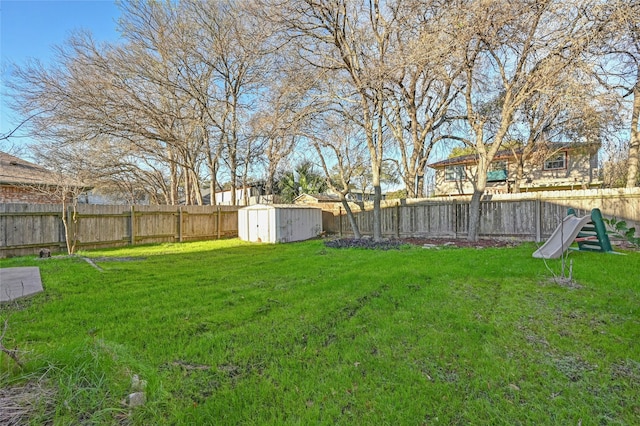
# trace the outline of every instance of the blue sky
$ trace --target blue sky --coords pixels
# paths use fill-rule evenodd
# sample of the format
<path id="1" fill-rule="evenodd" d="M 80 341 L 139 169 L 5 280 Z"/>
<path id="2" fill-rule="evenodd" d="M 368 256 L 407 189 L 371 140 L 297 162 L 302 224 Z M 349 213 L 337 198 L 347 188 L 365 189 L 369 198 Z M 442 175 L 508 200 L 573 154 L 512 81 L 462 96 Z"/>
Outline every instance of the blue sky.
<path id="1" fill-rule="evenodd" d="M 98 41 L 114 41 L 118 40 L 117 25 L 119 10 L 114 0 L 91 0 L 77 1 L 41 0 L 37 1 L 25 0 L 0 0 L 0 53 L 2 77 L 2 89 L 0 95 L 0 135 L 11 129 L 16 119 L 6 106 L 7 100 L 4 83 L 13 63 L 21 64 L 31 58 L 40 60 L 45 63 L 49 62 L 53 56 L 52 47 L 63 43 L 74 30 L 82 29 L 91 31 Z"/>

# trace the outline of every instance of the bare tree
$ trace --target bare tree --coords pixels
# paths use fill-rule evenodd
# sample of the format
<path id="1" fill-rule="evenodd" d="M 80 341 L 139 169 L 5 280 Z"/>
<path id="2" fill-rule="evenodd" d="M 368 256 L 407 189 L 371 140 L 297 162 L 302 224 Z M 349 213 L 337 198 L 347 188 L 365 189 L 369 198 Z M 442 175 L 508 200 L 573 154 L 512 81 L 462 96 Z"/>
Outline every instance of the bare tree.
<path id="1" fill-rule="evenodd" d="M 438 0 L 426 1 L 397 1 L 397 17 L 391 39 L 393 46 L 392 65 L 388 83 L 389 91 L 389 101 L 385 111 L 386 121 L 395 140 L 394 152 L 398 153 L 399 158 L 395 160 L 409 197 L 424 197 L 424 173 L 431 150 L 443 137 L 439 129 L 448 122 L 447 117 L 449 107 L 459 94 L 459 87 L 455 83 L 462 71 L 462 66 L 450 53 L 457 40 L 449 34 L 442 31 L 442 27 L 449 24 L 447 20 L 448 9 Z"/>
<path id="2" fill-rule="evenodd" d="M 189 68 L 184 60 L 194 48 L 193 42 L 189 42 L 192 29 L 191 22 L 180 5 L 153 3 L 135 1 L 121 5 L 123 16 L 120 21 L 121 32 L 128 44 L 113 50 L 111 58 L 112 71 L 104 64 L 101 69 L 112 76 L 114 93 L 120 96 L 113 100 L 113 109 L 128 114 L 118 121 L 124 124 L 119 128 L 115 127 L 115 135 L 134 141 L 141 150 L 159 144 L 169 170 L 170 204 L 176 204 L 180 199 L 179 188 L 182 188 L 182 196 L 187 204 L 202 203 L 200 184 L 200 167 L 202 160 L 203 146 L 206 142 L 201 119 L 203 111 L 185 88 L 193 80 L 202 81 L 202 69 Z"/>
<path id="3" fill-rule="evenodd" d="M 57 156 L 69 162 L 72 158 L 81 159 L 84 167 L 91 167 L 91 176 L 101 176 L 106 161 L 114 165 L 119 164 L 119 158 L 108 152 L 127 153 L 138 158 L 138 164 L 145 162 L 154 166 L 153 174 L 161 166 L 170 171 L 167 201 L 174 204 L 178 201 L 178 170 L 180 166 L 189 167 L 190 159 L 179 156 L 192 151 L 181 145 L 193 128 L 181 116 L 184 105 L 178 96 L 172 96 L 167 86 L 162 87 L 157 84 L 161 76 L 152 76 L 144 70 L 163 69 L 160 62 L 148 52 L 136 51 L 137 47 L 130 45 L 125 48 L 98 47 L 88 34 L 78 34 L 70 39 L 64 48 L 59 48 L 56 64 L 48 69 L 37 63 L 31 63 L 17 69 L 12 85 L 20 96 L 16 101 L 18 109 L 26 115 L 34 111 L 48 111 L 33 118 L 29 124 L 30 133 L 43 147 L 50 146 L 49 157 Z M 86 148 L 105 143 L 101 157 L 88 157 Z M 139 172 L 144 173 L 145 165 L 139 165 Z"/>
<path id="4" fill-rule="evenodd" d="M 540 167 L 545 159 L 553 153 L 549 152 L 550 142 L 570 142 L 575 145 L 584 144 L 586 149 L 602 144 L 611 132 L 611 128 L 618 125 L 618 108 L 614 98 L 610 92 L 600 90 L 599 85 L 590 75 L 591 71 L 587 63 L 583 63 L 565 73 L 558 72 L 549 77 L 549 88 L 535 93 L 519 107 L 514 115 L 514 122 L 507 137 L 513 142 L 508 146 L 513 152 L 513 158 L 516 163 L 516 174 L 512 192 L 519 192 L 527 164 Z"/>
<path id="5" fill-rule="evenodd" d="M 374 191 L 373 238 L 378 241 L 382 237 L 380 208 L 381 194 L 380 176 L 386 136 L 384 130 L 385 83 L 388 78 L 388 52 L 394 17 L 394 10 L 378 0 L 352 2 L 344 0 L 302 0 L 290 2 L 272 1 L 271 6 L 278 14 L 277 19 L 282 26 L 288 42 L 296 44 L 296 50 L 308 65 L 326 74 L 328 84 L 324 94 L 335 103 L 335 112 L 362 127 L 366 141 Z"/>
<path id="6" fill-rule="evenodd" d="M 554 81 L 548 77 L 562 72 L 574 65 L 589 42 L 592 28 L 591 23 L 581 11 L 585 2 L 538 1 L 518 0 L 520 1 L 461 2 L 462 7 L 452 13 L 451 18 L 463 23 L 467 30 L 456 32 L 461 42 L 460 59 L 465 65 L 464 69 L 465 81 L 461 90 L 464 94 L 462 131 L 466 132 L 470 137 L 455 137 L 474 147 L 477 155 L 477 167 L 473 180 L 474 190 L 471 201 L 468 240 L 477 240 L 480 217 L 480 201 L 485 191 L 489 166 L 507 136 L 517 110 L 537 93 L 552 90 Z"/>
<path id="7" fill-rule="evenodd" d="M 26 189 L 41 194 L 49 200 L 55 200 L 60 206 L 61 221 L 63 225 L 64 231 L 66 250 L 68 255 L 74 255 L 77 247 L 77 243 L 78 204 L 81 196 L 91 188 L 84 183 L 83 178 L 86 174 L 81 170 L 76 170 L 77 164 L 70 164 L 63 162 L 59 162 L 58 159 L 49 157 L 46 150 L 44 158 L 36 152 L 36 158 L 42 163 L 48 165 L 48 169 L 52 171 L 52 177 L 48 182 L 29 184 L 24 185 Z"/>
<path id="8" fill-rule="evenodd" d="M 236 188 L 240 180 L 246 180 L 251 162 L 249 156 L 253 155 L 252 143 L 254 139 L 248 132 L 250 118 L 253 112 L 253 103 L 270 71 L 267 54 L 269 50 L 269 27 L 263 22 L 259 22 L 250 2 L 240 4 L 232 1 L 208 2 L 192 1 L 187 3 L 187 10 L 192 19 L 192 23 L 197 29 L 198 47 L 195 51 L 195 57 L 211 76 L 213 84 L 205 97 L 198 97 L 200 103 L 207 106 L 206 110 L 212 126 L 212 132 L 217 134 L 219 146 L 225 153 L 220 157 L 228 168 L 231 187 L 232 204 L 236 203 Z M 242 159 L 241 152 L 247 153 Z M 240 172 L 240 167 L 244 167 L 244 172 Z"/>
<path id="9" fill-rule="evenodd" d="M 361 232 L 348 199 L 348 195 L 353 187 L 353 179 L 357 170 L 365 168 L 366 164 L 366 146 L 363 135 L 358 134 L 363 130 L 351 122 L 346 122 L 333 115 L 327 114 L 314 121 L 313 131 L 309 132 L 307 137 L 316 151 L 326 178 L 327 185 L 337 194 L 346 213 L 350 225 L 356 239 L 361 238 Z"/>
<path id="10" fill-rule="evenodd" d="M 266 164 L 265 193 L 273 196 L 275 188 L 275 178 L 281 164 L 288 156 L 292 154 L 297 143 L 303 132 L 303 128 L 314 112 L 313 97 L 307 89 L 308 80 L 300 75 L 290 75 L 284 70 L 268 83 L 268 89 L 262 94 L 260 107 L 252 119 L 252 133 L 262 154 L 262 159 Z"/>
<path id="11" fill-rule="evenodd" d="M 175 204 L 182 200 L 188 204 L 202 204 L 201 182 L 207 170 L 213 192 L 221 169 L 226 164 L 233 189 L 241 181 L 247 181 L 255 155 L 253 140 L 247 132 L 254 98 L 266 73 L 265 56 L 260 41 L 265 39 L 264 28 L 255 24 L 244 3 L 191 1 L 178 4 L 134 1 L 121 4 L 122 12 L 120 27 L 123 41 L 116 45 L 96 45 L 89 34 L 79 34 L 69 39 L 65 47 L 59 49 L 57 63 L 48 69 L 36 63 L 18 68 L 13 85 L 19 95 L 18 108 L 23 115 L 37 114 L 30 124 L 30 132 L 40 141 L 49 141 L 56 146 L 51 155 L 63 146 L 73 147 L 79 157 L 88 153 L 86 143 L 101 144 L 115 155 L 108 156 L 110 167 L 104 167 L 105 157 L 94 159 L 93 170 L 97 176 L 101 170 L 121 173 L 127 181 L 143 178 L 138 187 L 145 188 L 154 183 L 166 203 Z"/>
<path id="12" fill-rule="evenodd" d="M 628 151 L 627 147 L 617 143 L 605 145 L 605 150 L 607 158 L 603 163 L 601 171 L 603 184 L 605 188 L 619 188 L 625 186 L 628 172 L 627 165 L 628 157 L 627 159 Z"/>
<path id="13" fill-rule="evenodd" d="M 624 102 L 630 98 L 630 119 L 626 187 L 634 187 L 640 185 L 640 54 L 640 0 L 616 0 L 606 4 L 601 14 L 594 13 L 595 18 L 604 23 L 599 40 L 597 40 L 599 52 L 602 58 L 598 72 L 601 80 L 605 87 L 619 94 Z"/>

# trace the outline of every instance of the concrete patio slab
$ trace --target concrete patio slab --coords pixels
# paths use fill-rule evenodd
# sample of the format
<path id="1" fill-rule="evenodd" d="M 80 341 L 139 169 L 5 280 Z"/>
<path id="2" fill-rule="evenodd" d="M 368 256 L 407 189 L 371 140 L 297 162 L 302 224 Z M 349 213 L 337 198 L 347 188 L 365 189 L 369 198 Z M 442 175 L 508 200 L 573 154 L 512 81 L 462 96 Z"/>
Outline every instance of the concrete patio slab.
<path id="1" fill-rule="evenodd" d="M 0 303 L 6 302 L 36 294 L 43 291 L 39 267 L 15 267 L 13 268 L 4 268 L 0 269 Z"/>

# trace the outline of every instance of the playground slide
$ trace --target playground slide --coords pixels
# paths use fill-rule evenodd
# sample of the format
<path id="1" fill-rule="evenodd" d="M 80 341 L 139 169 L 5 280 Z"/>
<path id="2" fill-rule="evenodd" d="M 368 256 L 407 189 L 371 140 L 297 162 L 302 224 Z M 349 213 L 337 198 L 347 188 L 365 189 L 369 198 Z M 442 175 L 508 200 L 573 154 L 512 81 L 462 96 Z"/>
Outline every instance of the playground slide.
<path id="1" fill-rule="evenodd" d="M 591 216 L 586 216 L 579 218 L 574 215 L 570 215 L 565 217 L 563 221 L 553 233 L 546 243 L 533 253 L 533 258 L 542 258 L 546 259 L 559 258 L 568 248 L 573 242 L 580 231 L 585 225 L 591 221 Z"/>

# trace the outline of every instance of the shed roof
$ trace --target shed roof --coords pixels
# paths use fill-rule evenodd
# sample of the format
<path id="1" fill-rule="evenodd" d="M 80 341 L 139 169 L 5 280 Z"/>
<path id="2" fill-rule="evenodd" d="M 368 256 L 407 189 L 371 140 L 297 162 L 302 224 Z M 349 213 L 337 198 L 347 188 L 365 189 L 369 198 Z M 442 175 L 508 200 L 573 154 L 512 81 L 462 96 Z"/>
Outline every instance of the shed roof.
<path id="1" fill-rule="evenodd" d="M 257 204 L 245 207 L 240 210 L 265 210 L 286 209 L 308 209 L 321 210 L 319 207 L 307 205 L 278 204 Z"/>

